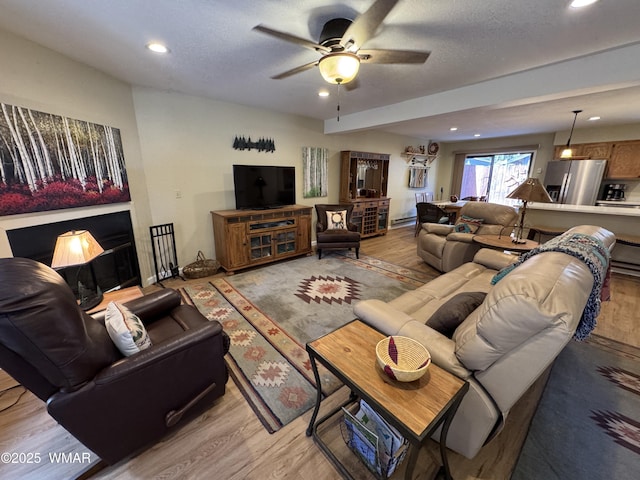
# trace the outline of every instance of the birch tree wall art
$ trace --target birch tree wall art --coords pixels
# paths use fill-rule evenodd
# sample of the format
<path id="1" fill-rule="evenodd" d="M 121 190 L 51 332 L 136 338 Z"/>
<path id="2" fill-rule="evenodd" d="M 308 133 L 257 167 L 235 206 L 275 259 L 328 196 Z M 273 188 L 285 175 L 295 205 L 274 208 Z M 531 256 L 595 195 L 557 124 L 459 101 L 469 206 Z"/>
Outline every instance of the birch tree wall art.
<path id="1" fill-rule="evenodd" d="M 328 149 L 324 148 L 310 147 L 302 147 L 303 175 L 303 198 L 322 197 L 327 197 L 328 161 Z"/>
<path id="2" fill-rule="evenodd" d="M 33 110 L 28 108 L 0 103 L 2 111 L 0 118 L 0 215 L 8 215 L 130 201 L 130 196 L 119 129 Z"/>

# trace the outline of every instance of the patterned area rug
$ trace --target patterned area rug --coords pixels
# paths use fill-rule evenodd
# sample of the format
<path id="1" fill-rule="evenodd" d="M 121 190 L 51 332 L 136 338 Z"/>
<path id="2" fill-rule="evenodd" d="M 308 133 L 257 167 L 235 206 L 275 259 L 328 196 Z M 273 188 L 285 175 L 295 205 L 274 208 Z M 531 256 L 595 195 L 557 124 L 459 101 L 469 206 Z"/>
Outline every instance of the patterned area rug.
<path id="1" fill-rule="evenodd" d="M 429 281 L 432 276 L 362 255 L 358 261 L 353 254 L 332 253 L 319 260 L 314 257 L 299 258 L 180 289 L 185 302 L 193 304 L 208 318 L 220 321 L 232 342 L 227 359 L 232 377 L 268 431 L 273 433 L 314 406 L 316 395 L 315 383 L 308 356 L 304 347 L 307 342 L 326 334 L 353 319 L 352 305 L 359 300 L 374 298 L 388 301 Z M 329 395 L 342 385 L 329 372 L 321 368 L 323 395 Z"/>
<path id="2" fill-rule="evenodd" d="M 626 480 L 637 479 L 640 471 L 640 350 L 623 344 L 593 336 L 587 341 L 582 343 L 571 341 L 558 357 L 554 365 L 511 480 L 558 480 L 607 479 Z"/>

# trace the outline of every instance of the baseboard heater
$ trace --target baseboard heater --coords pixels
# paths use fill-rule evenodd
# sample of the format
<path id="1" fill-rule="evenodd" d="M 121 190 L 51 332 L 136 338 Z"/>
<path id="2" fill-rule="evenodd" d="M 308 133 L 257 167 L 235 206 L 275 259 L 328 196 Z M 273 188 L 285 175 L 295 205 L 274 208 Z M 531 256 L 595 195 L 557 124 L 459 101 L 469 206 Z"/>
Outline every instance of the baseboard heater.
<path id="1" fill-rule="evenodd" d="M 416 218 L 415 214 L 414 216 L 400 218 L 394 219 L 391 220 L 391 225 L 395 225 L 409 223 L 415 223 L 416 219 Z"/>

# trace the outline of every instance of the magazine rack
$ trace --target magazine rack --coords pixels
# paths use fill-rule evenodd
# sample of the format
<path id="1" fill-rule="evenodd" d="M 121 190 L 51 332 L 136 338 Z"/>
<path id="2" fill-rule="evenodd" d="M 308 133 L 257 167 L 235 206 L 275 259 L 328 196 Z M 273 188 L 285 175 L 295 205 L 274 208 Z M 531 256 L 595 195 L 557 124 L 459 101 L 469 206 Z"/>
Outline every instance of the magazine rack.
<path id="1" fill-rule="evenodd" d="M 402 462 L 408 450 L 409 442 L 394 429 L 361 400 L 361 403 L 354 403 L 347 408 L 343 407 L 344 417 L 343 421 L 340 425 L 342 437 L 347 445 L 354 453 L 367 467 L 372 474 L 379 480 L 387 480 Z M 358 415 L 365 407 L 367 411 L 364 415 L 368 417 L 366 423 L 360 420 Z M 381 437 L 388 439 L 388 443 L 384 441 Z M 375 422 L 376 426 L 372 428 L 371 424 Z"/>

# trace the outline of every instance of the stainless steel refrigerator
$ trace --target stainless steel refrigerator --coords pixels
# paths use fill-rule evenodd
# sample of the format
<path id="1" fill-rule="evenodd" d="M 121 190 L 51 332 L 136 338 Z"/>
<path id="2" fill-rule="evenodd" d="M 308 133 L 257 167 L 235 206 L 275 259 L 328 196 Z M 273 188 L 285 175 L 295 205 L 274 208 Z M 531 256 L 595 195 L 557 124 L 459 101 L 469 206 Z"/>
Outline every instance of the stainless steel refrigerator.
<path id="1" fill-rule="evenodd" d="M 559 161 L 552 161 L 547 164 L 544 185 L 554 202 L 563 204 L 584 205 L 595 205 L 606 167 L 606 160 L 563 160 Z"/>

